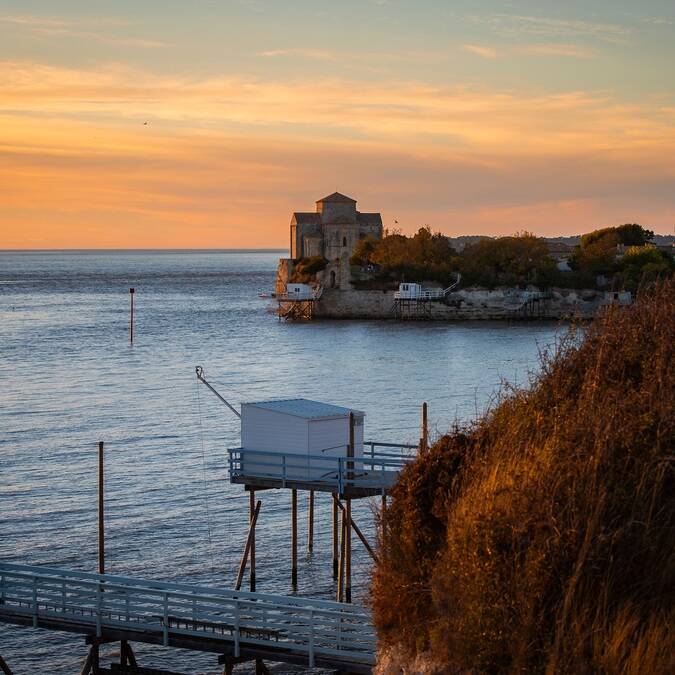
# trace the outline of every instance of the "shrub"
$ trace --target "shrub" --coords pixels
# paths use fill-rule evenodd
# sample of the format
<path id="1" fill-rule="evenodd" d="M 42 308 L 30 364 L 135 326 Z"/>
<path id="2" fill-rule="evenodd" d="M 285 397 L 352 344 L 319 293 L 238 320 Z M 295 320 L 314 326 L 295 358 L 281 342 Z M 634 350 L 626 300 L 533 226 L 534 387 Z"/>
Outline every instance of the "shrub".
<path id="1" fill-rule="evenodd" d="M 372 583 L 372 601 L 382 652 L 397 652 L 404 666 L 426 659 L 428 673 L 673 673 L 675 646 L 670 626 L 675 618 L 675 481 L 673 465 L 675 438 L 675 280 L 669 279 L 641 293 L 633 307 L 611 308 L 587 328 L 583 339 L 571 332 L 554 354 L 543 356 L 541 373 L 529 388 L 505 392 L 499 405 L 468 429 L 455 429 L 404 470 L 395 486 L 380 539 L 381 552 Z"/>
<path id="2" fill-rule="evenodd" d="M 322 270 L 327 266 L 328 262 L 325 257 L 318 255 L 303 258 L 298 261 L 293 270 L 290 281 L 301 283 L 310 281 L 313 276 L 318 272 Z"/>

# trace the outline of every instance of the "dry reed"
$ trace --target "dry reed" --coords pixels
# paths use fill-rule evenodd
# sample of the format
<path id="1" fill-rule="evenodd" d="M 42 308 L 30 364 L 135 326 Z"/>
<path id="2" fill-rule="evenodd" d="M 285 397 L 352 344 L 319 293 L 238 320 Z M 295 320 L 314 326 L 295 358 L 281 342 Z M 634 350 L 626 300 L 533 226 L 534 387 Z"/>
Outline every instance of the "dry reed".
<path id="1" fill-rule="evenodd" d="M 675 645 L 669 628 L 674 617 L 675 489 L 673 455 L 675 432 L 675 284 L 672 279 L 642 292 L 632 307 L 612 308 L 583 330 L 583 339 L 572 333 L 552 354 L 543 354 L 541 373 L 528 388 L 506 392 L 493 410 L 469 429 L 452 431 L 404 471 L 394 489 L 384 532 L 380 529 L 380 562 L 376 567 L 372 587 L 372 604 L 383 654 L 396 654 L 395 661 L 409 672 L 470 673 L 675 673 Z"/>

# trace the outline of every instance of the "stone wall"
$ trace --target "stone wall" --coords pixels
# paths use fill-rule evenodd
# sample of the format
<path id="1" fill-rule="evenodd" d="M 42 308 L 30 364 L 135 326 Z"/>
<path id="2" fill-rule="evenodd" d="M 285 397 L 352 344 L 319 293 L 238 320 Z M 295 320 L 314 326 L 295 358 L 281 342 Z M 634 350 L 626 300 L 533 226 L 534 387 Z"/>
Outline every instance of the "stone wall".
<path id="1" fill-rule="evenodd" d="M 519 308 L 528 296 L 518 289 L 505 288 L 492 290 L 478 289 L 465 289 L 449 294 L 445 302 L 431 302 L 431 320 L 482 320 L 519 318 L 523 313 Z M 325 289 L 321 299 L 315 306 L 314 313 L 315 318 L 344 319 L 394 319 L 394 291 L 340 291 Z M 541 311 L 534 305 L 534 313 L 546 319 L 583 318 L 592 318 L 606 301 L 603 292 L 591 290 L 552 289 L 549 299 L 540 299 Z"/>

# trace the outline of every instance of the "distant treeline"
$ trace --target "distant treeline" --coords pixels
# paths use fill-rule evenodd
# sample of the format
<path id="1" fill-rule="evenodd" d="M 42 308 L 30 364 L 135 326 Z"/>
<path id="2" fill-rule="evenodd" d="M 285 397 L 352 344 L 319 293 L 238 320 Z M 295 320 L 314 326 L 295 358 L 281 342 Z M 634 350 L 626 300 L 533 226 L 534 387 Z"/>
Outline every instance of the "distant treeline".
<path id="1" fill-rule="evenodd" d="M 551 245 L 544 239 L 527 232 L 499 238 L 483 238 L 470 242 L 460 252 L 454 248 L 449 238 L 425 226 L 412 236 L 387 231 L 381 241 L 368 236 L 359 242 L 350 260 L 356 276 L 361 278 L 354 285 L 364 288 L 382 287 L 402 281 L 417 282 L 434 281 L 448 286 L 461 273 L 462 286 L 479 286 L 488 288 L 532 284 L 542 287 L 592 288 L 602 286 L 635 290 L 641 282 L 671 275 L 675 269 L 673 256 L 651 244 L 655 234 L 635 223 L 601 229 L 582 235 L 578 246 L 570 247 L 569 256 L 553 255 Z M 564 258 L 567 264 L 557 264 Z"/>

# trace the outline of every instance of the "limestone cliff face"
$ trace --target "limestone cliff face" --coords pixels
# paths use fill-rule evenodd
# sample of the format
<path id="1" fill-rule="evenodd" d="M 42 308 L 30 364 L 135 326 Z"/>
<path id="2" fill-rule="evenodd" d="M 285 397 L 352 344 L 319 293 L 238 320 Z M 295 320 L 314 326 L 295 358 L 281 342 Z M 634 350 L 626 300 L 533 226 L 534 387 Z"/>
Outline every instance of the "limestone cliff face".
<path id="1" fill-rule="evenodd" d="M 463 289 L 448 295 L 445 302 L 430 302 L 430 320 L 494 320 L 516 318 L 519 314 L 519 308 L 523 306 L 523 293 L 517 289 L 505 288 L 492 290 L 480 289 Z M 315 318 L 346 319 L 394 319 L 395 291 L 365 291 L 361 290 L 337 291 L 325 289 L 320 302 L 316 305 L 314 314 Z M 537 315 L 544 319 L 581 318 L 592 318 L 606 302 L 603 292 L 591 290 L 552 289 L 549 297 L 540 301 L 541 307 L 536 309 Z"/>

